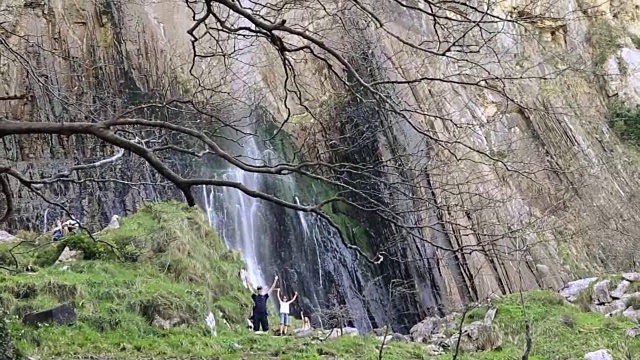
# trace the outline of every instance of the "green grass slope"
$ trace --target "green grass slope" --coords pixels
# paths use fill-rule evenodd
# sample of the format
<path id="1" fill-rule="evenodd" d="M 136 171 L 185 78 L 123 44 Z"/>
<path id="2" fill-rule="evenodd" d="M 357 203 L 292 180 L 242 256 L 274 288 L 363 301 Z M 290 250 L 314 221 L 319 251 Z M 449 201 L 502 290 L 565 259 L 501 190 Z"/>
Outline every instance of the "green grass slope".
<path id="1" fill-rule="evenodd" d="M 558 293 L 538 290 L 524 293 L 525 309 L 531 325 L 533 345 L 529 360 L 555 360 L 582 359 L 586 353 L 607 348 L 615 359 L 636 359 L 640 354 L 640 339 L 634 339 L 626 336 L 626 330 L 638 325 L 627 318 L 620 316 L 606 317 L 602 314 L 585 311 L 579 306 L 569 304 Z M 522 306 L 519 294 L 511 294 L 498 301 L 496 317 L 494 323 L 503 335 L 504 344 L 501 350 L 470 354 L 464 354 L 458 359 L 497 360 L 520 359 L 525 349 L 525 325 Z M 468 314 L 466 322 L 482 320 L 487 310 L 484 306 L 471 310 Z M 443 359 L 452 359 L 450 355 L 441 357 Z"/>
<path id="2" fill-rule="evenodd" d="M 373 336 L 344 337 L 324 342 L 316 339 L 257 335 L 245 328 L 245 318 L 250 309 L 249 291 L 242 286 L 238 272 L 244 265 L 238 253 L 227 250 L 215 231 L 210 227 L 201 211 L 176 202 L 151 204 L 133 215 L 120 220 L 121 228 L 100 233 L 97 243 L 84 236 L 71 236 L 61 243 L 51 244 L 48 236 L 40 237 L 26 233 L 18 234 L 25 242 L 0 244 L 0 265 L 13 268 L 17 259 L 21 269 L 30 264 L 38 268 L 38 272 L 0 273 L 0 307 L 8 313 L 7 322 L 12 336 L 23 353 L 43 360 L 57 358 L 131 359 L 148 358 L 295 359 L 306 360 L 335 359 L 379 359 L 379 341 Z M 617 359 L 624 359 L 627 353 L 640 354 L 640 340 L 629 339 L 623 333 L 634 324 L 623 318 L 606 318 L 600 314 L 583 312 L 579 306 L 568 305 L 558 294 L 545 291 L 534 291 L 525 294 L 528 315 L 531 320 L 534 343 L 531 360 L 581 358 L 587 352 L 607 347 Z M 458 359 L 519 359 L 524 348 L 524 320 L 518 294 L 504 297 L 497 302 L 498 310 L 495 323 L 503 334 L 504 344 L 501 350 L 461 355 Z M 76 304 L 78 322 L 68 326 L 45 325 L 38 328 L 24 326 L 20 320 L 22 315 L 70 301 Z M 383 359 L 391 360 L 430 359 L 426 345 L 411 343 L 392 343 L 384 348 Z M 65 247 L 84 250 L 84 260 L 55 265 L 55 261 Z M 210 310 L 218 319 L 218 337 L 212 337 L 203 320 Z M 151 324 L 156 316 L 166 319 L 179 319 L 183 324 L 164 330 Z M 476 308 L 468 314 L 467 322 L 483 318 L 486 308 Z M 218 315 L 219 311 L 230 326 L 224 325 Z M 451 354 L 438 359 L 452 359 Z M 272 327 L 278 322 L 273 316 Z"/>

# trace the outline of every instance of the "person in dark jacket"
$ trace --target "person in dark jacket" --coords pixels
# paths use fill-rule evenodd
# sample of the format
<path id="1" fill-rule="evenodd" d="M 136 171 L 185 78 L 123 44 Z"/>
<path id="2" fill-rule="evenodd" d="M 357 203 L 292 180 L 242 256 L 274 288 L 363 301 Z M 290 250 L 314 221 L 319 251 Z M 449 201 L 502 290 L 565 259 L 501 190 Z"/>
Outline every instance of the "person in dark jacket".
<path id="1" fill-rule="evenodd" d="M 251 289 L 252 293 L 252 299 L 254 303 L 252 316 L 253 326 L 253 331 L 259 331 L 261 327 L 263 331 L 268 331 L 269 329 L 267 307 L 269 295 L 275 288 L 278 280 L 278 276 L 275 276 L 274 281 L 271 287 L 266 291 L 264 291 L 262 286 L 259 286 L 256 288 L 257 292 L 253 290 L 253 286 L 249 285 L 249 289 Z M 247 283 L 250 284 L 249 280 L 247 278 Z"/>

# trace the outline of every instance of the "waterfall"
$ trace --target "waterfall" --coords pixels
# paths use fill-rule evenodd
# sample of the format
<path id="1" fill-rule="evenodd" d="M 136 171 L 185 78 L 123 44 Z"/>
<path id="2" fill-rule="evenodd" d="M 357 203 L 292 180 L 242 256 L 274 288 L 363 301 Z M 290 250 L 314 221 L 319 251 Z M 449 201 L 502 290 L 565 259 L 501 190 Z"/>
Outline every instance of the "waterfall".
<path id="1" fill-rule="evenodd" d="M 298 217 L 303 228 L 305 238 L 312 237 L 314 241 L 316 252 L 318 269 L 319 283 L 320 288 L 323 286 L 322 273 L 322 264 L 320 255 L 320 251 L 318 241 L 320 234 L 317 224 L 314 227 L 314 232 L 312 233 L 309 232 L 309 227 L 305 217 L 307 216 L 301 212 L 297 212 Z M 300 205 L 299 197 L 295 196 L 295 200 L 298 205 Z"/>
<path id="2" fill-rule="evenodd" d="M 265 234 L 270 230 L 261 217 L 261 215 L 265 210 L 260 202 L 246 195 L 239 190 L 226 187 L 203 187 L 204 206 L 211 225 L 218 230 L 226 245 L 230 248 L 240 250 L 247 265 L 247 274 L 251 283 L 254 287 L 260 285 L 269 287 L 259 263 L 257 244 L 265 244 Z M 259 174 L 244 171 L 237 168 L 221 170 L 215 174 L 216 178 L 239 182 L 252 189 L 260 190 L 262 186 Z M 243 146 L 251 162 L 255 163 L 260 154 L 255 139 L 251 137 L 243 141 Z M 263 245 L 261 249 L 268 251 L 267 247 Z"/>
<path id="3" fill-rule="evenodd" d="M 47 233 L 48 229 L 48 216 L 49 208 L 48 208 L 44 210 L 43 229 L 43 233 Z"/>

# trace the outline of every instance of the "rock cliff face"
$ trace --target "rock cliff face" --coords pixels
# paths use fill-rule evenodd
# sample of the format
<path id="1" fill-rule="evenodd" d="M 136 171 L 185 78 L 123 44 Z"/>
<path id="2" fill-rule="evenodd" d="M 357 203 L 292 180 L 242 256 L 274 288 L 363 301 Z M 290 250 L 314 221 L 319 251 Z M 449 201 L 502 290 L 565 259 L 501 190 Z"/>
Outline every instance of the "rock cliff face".
<path id="1" fill-rule="evenodd" d="M 267 243 L 272 250 L 259 257 L 268 275 L 278 270 L 267 264 L 281 264 L 292 271 L 284 277 L 292 286 L 305 287 L 307 300 L 334 291 L 321 286 L 318 269 L 342 276 L 324 284 L 366 294 L 365 287 L 381 277 L 370 300 L 352 300 L 367 311 L 370 321 L 360 327 L 375 327 L 387 322 L 406 327 L 428 313 L 436 313 L 468 301 L 524 288 L 557 287 L 576 273 L 632 268 L 639 254 L 632 240 L 639 234 L 636 165 L 607 126 L 609 97 L 617 96 L 630 104 L 639 102 L 636 38 L 640 37 L 636 9 L 616 2 L 594 4 L 571 0 L 535 5 L 520 0 L 491 3 L 491 21 L 472 8 L 427 10 L 390 1 L 362 3 L 366 9 L 375 9 L 376 18 L 349 2 L 278 2 L 282 9 L 253 9 L 266 18 L 283 20 L 293 28 L 308 29 L 351 65 L 350 71 L 322 51 L 315 56 L 295 52 L 285 72 L 281 58 L 266 43 L 234 39 L 241 55 L 225 60 L 205 59 L 195 63 L 201 87 L 242 96 L 284 130 L 308 160 L 352 165 L 359 170 L 332 174 L 351 189 L 341 194 L 354 203 L 385 208 L 377 213 L 335 208 L 349 219 L 346 229 L 366 229 L 350 239 L 371 253 L 384 250 L 387 259 L 378 267 L 348 257 L 335 261 L 316 261 L 314 251 L 287 252 L 284 248 L 304 249 L 299 220 L 277 224 L 285 216 L 272 209 L 273 223 L 287 241 L 274 236 Z M 102 119 L 128 105 L 156 99 L 159 93 L 185 94 L 192 49 L 186 32 L 192 25 L 190 9 L 182 1 L 30 1 L 11 0 L 0 5 L 2 39 L 0 43 L 0 96 L 19 96 L 16 100 L 0 101 L 1 117 L 21 121 L 70 121 Z M 142 184 L 134 188 L 117 183 L 62 184 L 45 193 L 53 200 L 65 203 L 82 217 L 107 222 L 113 213 L 130 213 L 142 200 L 176 196 L 164 187 L 143 185 L 157 180 L 155 175 L 127 153 L 99 175 Z M 115 149 L 78 137 L 3 138 L 0 159 L 33 176 L 49 176 L 73 163 L 101 159 L 118 154 Z M 48 205 L 23 189 L 18 191 L 18 209 L 10 227 L 41 228 Z M 323 233 L 328 257 L 348 251 L 334 235 Z M 401 296 L 391 301 L 390 289 L 397 279 L 410 283 Z M 310 190 L 312 183 L 297 183 L 308 200 L 320 192 Z M 213 41 L 204 35 L 200 52 L 215 52 Z M 340 273 L 340 261 L 358 263 L 352 270 Z M 298 37 L 282 35 L 289 44 L 309 45 Z M 254 65 L 239 78 L 232 75 L 247 64 Z M 354 72 L 373 87 L 358 86 Z M 331 301 L 346 303 L 346 294 L 336 294 Z M 309 300 L 307 311 L 326 303 Z M 395 223 L 381 218 L 380 214 L 395 214 Z M 273 141 L 268 147 L 283 152 Z"/>
<path id="2" fill-rule="evenodd" d="M 16 96 L 16 100 L 0 101 L 0 115 L 3 119 L 34 122 L 102 121 L 126 106 L 154 99 L 157 93 L 176 88 L 176 73 L 167 76 L 168 62 L 164 61 L 171 44 L 161 45 L 162 38 L 152 25 L 155 20 L 138 4 L 129 4 L 125 9 L 120 2 L 20 1 L 5 1 L 0 7 L 1 28 L 0 75 L 2 96 Z M 130 213 L 144 200 L 159 199 L 158 190 L 144 184 L 158 181 L 154 173 L 142 162 L 135 159 L 129 154 L 121 154 L 121 158 L 102 169 L 85 173 L 76 184 L 64 183 L 46 188 L 45 194 L 49 201 L 64 205 L 87 223 L 106 222 L 113 214 Z M 0 150 L 0 162 L 9 163 L 30 178 L 45 178 L 55 175 L 78 163 L 89 163 L 117 156 L 118 150 L 91 139 L 72 136 L 34 136 L 3 138 Z M 16 216 L 11 219 L 10 228 L 42 230 L 45 222 L 52 224 L 54 219 L 62 215 L 61 210 L 14 183 L 16 189 L 17 207 Z M 119 183 L 97 183 L 81 182 L 97 177 L 138 184 L 132 187 Z"/>

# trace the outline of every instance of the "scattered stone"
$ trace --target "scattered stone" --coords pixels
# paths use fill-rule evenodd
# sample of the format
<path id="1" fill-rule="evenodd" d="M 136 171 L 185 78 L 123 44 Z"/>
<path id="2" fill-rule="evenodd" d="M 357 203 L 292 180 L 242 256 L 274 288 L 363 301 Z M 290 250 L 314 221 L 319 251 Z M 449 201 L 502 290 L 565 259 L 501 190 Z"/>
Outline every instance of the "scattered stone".
<path id="1" fill-rule="evenodd" d="M 560 295 L 569 301 L 572 302 L 576 301 L 579 293 L 583 290 L 587 289 L 593 282 L 597 280 L 596 276 L 590 278 L 580 279 L 568 283 L 559 291 Z"/>
<path id="2" fill-rule="evenodd" d="M 410 330 L 410 335 L 414 342 L 424 342 L 424 340 L 429 338 L 434 331 L 440 324 L 442 320 L 440 317 L 435 316 L 433 317 L 428 317 L 412 327 Z"/>
<path id="3" fill-rule="evenodd" d="M 640 310 L 636 310 L 632 307 L 630 306 L 621 314 L 624 316 L 637 322 L 640 322 Z"/>
<path id="4" fill-rule="evenodd" d="M 47 310 L 27 314 L 22 318 L 22 322 L 27 325 L 38 326 L 38 324 L 53 323 L 57 325 L 64 325 L 74 323 L 77 317 L 74 304 L 68 303 Z"/>
<path id="5" fill-rule="evenodd" d="M 456 334 L 448 340 L 448 344 L 451 349 L 455 349 L 457 345 L 458 339 L 460 336 L 460 349 L 466 352 L 470 352 L 494 350 L 501 347 L 503 339 L 499 331 L 493 325 L 487 325 L 482 321 L 477 321 L 465 326 L 462 330 L 461 335 Z"/>
<path id="6" fill-rule="evenodd" d="M 383 334 L 383 336 L 376 336 L 376 338 L 381 344 L 385 345 L 391 342 L 391 338 L 390 336 L 386 336 L 386 338 Z"/>
<path id="7" fill-rule="evenodd" d="M 390 328 L 387 332 L 388 326 L 385 325 L 385 326 L 381 328 L 377 328 L 372 331 L 377 335 L 375 336 L 383 336 L 388 333 L 392 333 L 392 331 Z"/>
<path id="8" fill-rule="evenodd" d="M 119 215 L 113 215 L 109 223 L 105 228 L 106 229 L 116 229 L 120 227 L 119 220 Z"/>
<path id="9" fill-rule="evenodd" d="M 426 351 L 429 356 L 437 356 L 442 355 L 446 352 L 441 348 L 433 344 L 430 344 L 426 346 Z"/>
<path id="10" fill-rule="evenodd" d="M 162 318 L 156 314 L 153 321 L 152 320 L 152 325 L 153 325 L 161 329 L 166 330 L 178 325 L 179 325 L 183 322 L 180 318 L 164 319 Z"/>
<path id="11" fill-rule="evenodd" d="M 8 242 L 17 240 L 17 238 L 6 231 L 0 230 L 0 242 Z"/>
<path id="12" fill-rule="evenodd" d="M 623 273 L 622 275 L 623 279 L 624 279 L 630 282 L 640 282 L 640 273 L 636 272 L 631 272 L 629 273 Z"/>
<path id="13" fill-rule="evenodd" d="M 594 304 L 598 305 L 610 303 L 612 299 L 609 293 L 609 289 L 611 284 L 611 280 L 606 280 L 600 281 L 594 285 L 593 290 L 592 299 Z"/>
<path id="14" fill-rule="evenodd" d="M 607 350 L 602 349 L 597 351 L 585 354 L 584 359 L 587 360 L 613 360 L 613 358 Z"/>
<path id="15" fill-rule="evenodd" d="M 626 280 L 623 280 L 610 294 L 611 297 L 615 299 L 620 299 L 626 292 L 631 284 L 632 283 Z"/>
<path id="16" fill-rule="evenodd" d="M 84 254 L 81 250 L 70 250 L 68 246 L 65 246 L 64 250 L 63 251 L 58 258 L 55 263 L 58 264 L 60 263 L 76 261 L 76 260 L 81 259 Z"/>
<path id="17" fill-rule="evenodd" d="M 601 313 L 607 315 L 616 312 L 620 312 L 626 309 L 625 301 L 621 300 L 615 300 L 608 304 L 599 305 L 591 304 L 589 307 L 590 311 L 595 312 Z"/>
<path id="18" fill-rule="evenodd" d="M 313 334 L 313 330 L 311 329 L 294 329 L 293 332 L 295 336 L 300 338 L 309 337 Z"/>
<path id="19" fill-rule="evenodd" d="M 632 338 L 634 338 L 640 336 L 640 327 L 636 327 L 627 330 L 626 335 Z"/>
<path id="20" fill-rule="evenodd" d="M 340 336 L 355 336 L 359 335 L 359 331 L 355 328 L 349 327 L 345 327 L 343 328 L 335 328 L 330 330 L 326 330 L 322 331 L 323 335 L 328 339 L 331 339 L 336 338 Z"/>
<path id="21" fill-rule="evenodd" d="M 496 315 L 497 309 L 496 307 L 489 309 L 485 315 L 483 322 L 486 325 L 491 325 Z"/>

